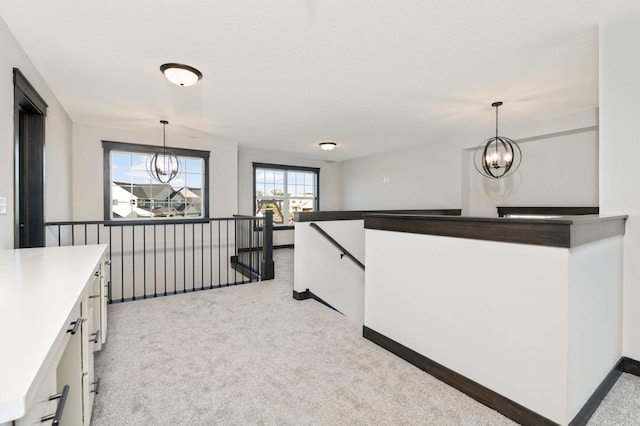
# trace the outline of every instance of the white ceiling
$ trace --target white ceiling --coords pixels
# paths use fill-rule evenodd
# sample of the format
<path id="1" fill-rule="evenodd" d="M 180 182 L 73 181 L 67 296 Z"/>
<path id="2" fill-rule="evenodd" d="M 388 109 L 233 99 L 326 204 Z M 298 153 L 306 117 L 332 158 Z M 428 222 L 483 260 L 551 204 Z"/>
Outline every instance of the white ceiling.
<path id="1" fill-rule="evenodd" d="M 640 7 L 640 0 L 218 0 L 121 0 L 99 1 L 75 0 L 0 1 L 1 15 L 75 123 L 129 129 L 160 129 L 160 118 L 196 137 L 232 141 L 243 147 L 285 151 L 332 160 L 342 160 L 403 147 L 450 139 L 478 130 L 478 144 L 494 126 L 491 101 L 502 100 L 501 123 L 533 121 L 598 106 L 597 75 L 598 23 Z M 165 62 L 181 62 L 198 68 L 205 76 L 194 87 L 182 88 L 167 82 L 158 69 Z M 332 153 L 321 152 L 316 143 L 332 139 L 340 145 Z"/>

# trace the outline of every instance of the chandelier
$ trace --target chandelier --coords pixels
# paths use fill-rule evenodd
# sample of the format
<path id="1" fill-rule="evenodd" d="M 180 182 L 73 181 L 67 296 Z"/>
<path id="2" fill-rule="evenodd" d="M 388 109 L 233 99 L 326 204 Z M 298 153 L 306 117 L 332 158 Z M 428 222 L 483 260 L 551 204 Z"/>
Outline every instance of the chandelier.
<path id="1" fill-rule="evenodd" d="M 498 107 L 504 103 L 499 101 L 492 104 L 496 111 L 496 135 L 486 140 L 476 148 L 474 155 L 474 165 L 477 171 L 487 178 L 497 179 L 506 177 L 512 174 L 519 168 L 522 158 L 522 154 L 520 149 L 516 142 L 511 139 L 498 135 Z"/>
<path id="2" fill-rule="evenodd" d="M 162 151 L 157 152 L 147 158 L 146 167 L 148 174 L 155 180 L 161 183 L 168 183 L 174 179 L 178 173 L 180 168 L 180 163 L 177 157 L 166 148 L 166 126 L 169 122 L 165 120 L 161 120 L 160 122 L 163 126 L 163 146 Z"/>

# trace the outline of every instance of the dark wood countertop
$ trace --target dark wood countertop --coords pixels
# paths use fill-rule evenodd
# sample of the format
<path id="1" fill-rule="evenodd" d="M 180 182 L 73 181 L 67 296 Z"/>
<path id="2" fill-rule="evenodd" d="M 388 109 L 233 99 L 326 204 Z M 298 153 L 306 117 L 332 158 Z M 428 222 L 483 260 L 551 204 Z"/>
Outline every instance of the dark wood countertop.
<path id="1" fill-rule="evenodd" d="M 295 212 L 294 219 L 296 223 L 303 222 L 327 221 L 348 220 L 354 220 L 363 219 L 365 215 L 372 214 L 397 214 L 420 215 L 447 215 L 460 216 L 462 209 L 417 209 L 413 210 L 370 210 L 348 211 L 329 211 L 307 212 Z"/>
<path id="2" fill-rule="evenodd" d="M 627 215 L 588 215 L 535 218 L 503 218 L 423 215 L 417 214 L 366 214 L 365 219 L 365 229 L 370 229 L 484 240 L 569 248 L 617 235 L 624 235 Z"/>

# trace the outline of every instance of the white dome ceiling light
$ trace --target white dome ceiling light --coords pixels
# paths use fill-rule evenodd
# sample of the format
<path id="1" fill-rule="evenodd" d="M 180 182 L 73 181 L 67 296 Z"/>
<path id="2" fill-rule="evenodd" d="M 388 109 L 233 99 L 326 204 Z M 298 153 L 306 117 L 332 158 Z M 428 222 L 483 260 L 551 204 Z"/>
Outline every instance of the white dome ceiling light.
<path id="1" fill-rule="evenodd" d="M 337 145 L 335 142 L 329 141 L 324 141 L 317 144 L 321 147 L 320 148 L 326 151 L 330 151 L 334 149 Z"/>
<path id="2" fill-rule="evenodd" d="M 198 82 L 203 76 L 201 72 L 195 68 L 187 65 L 176 63 L 167 63 L 160 66 L 160 69 L 168 80 L 172 83 L 179 86 L 186 87 L 191 86 Z"/>

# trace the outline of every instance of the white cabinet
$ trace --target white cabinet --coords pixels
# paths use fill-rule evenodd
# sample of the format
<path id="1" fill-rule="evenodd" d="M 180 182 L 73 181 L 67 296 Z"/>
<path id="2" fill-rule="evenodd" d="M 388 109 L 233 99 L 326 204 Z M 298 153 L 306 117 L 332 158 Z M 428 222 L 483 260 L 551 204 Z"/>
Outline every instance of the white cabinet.
<path id="1" fill-rule="evenodd" d="M 16 426 L 21 426 L 41 424 L 43 418 L 54 418 L 58 412 L 58 405 L 66 402 L 66 395 L 57 391 L 57 380 L 55 370 L 51 370 L 42 376 L 42 381 L 37 389 L 33 403 L 30 406 L 25 416 L 16 421 Z"/>
<path id="2" fill-rule="evenodd" d="M 93 403 L 100 384 L 94 373 L 94 352 L 100 350 L 106 338 L 106 290 L 104 276 L 104 256 L 106 245 L 97 245 L 0 251 L 0 303 L 0 340 L 5 348 L 19 348 L 19 350 L 0 350 L 0 425 L 32 426 L 36 424 L 49 425 L 57 421 L 64 426 L 87 426 L 90 422 Z M 16 323 L 22 326 L 17 331 Z"/>

